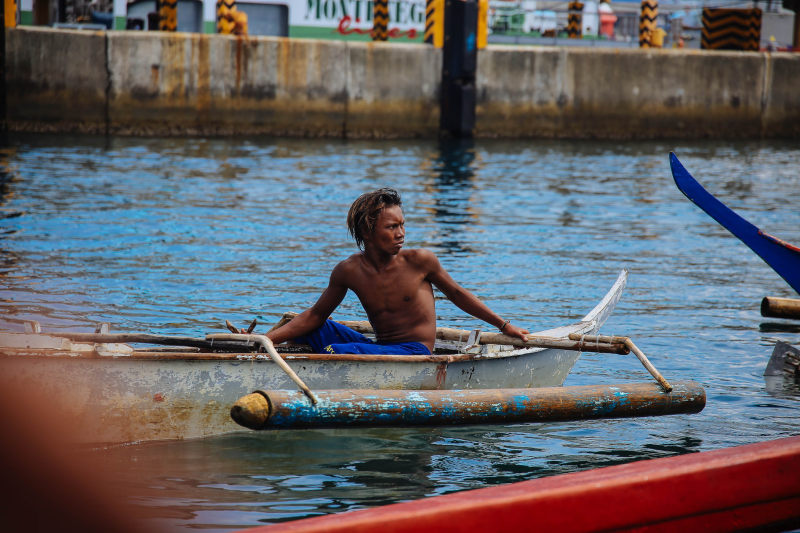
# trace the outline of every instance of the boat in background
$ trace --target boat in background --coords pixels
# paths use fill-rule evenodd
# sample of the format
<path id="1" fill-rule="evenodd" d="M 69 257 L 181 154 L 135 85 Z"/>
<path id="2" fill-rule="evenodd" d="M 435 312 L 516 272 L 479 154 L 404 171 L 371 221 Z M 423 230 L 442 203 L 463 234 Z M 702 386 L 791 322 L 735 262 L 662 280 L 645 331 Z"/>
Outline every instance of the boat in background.
<path id="1" fill-rule="evenodd" d="M 700 185 L 684 167 L 672 151 L 669 156 L 671 169 L 675 183 L 684 195 L 749 247 L 786 281 L 794 290 L 800 294 L 800 248 L 764 232 L 726 206 Z"/>
<path id="2" fill-rule="evenodd" d="M 214 333 L 204 339 L 158 337 L 154 335 L 55 332 L 50 334 L 0 333 L 0 387 L 6 379 L 40 393 L 75 424 L 76 433 L 88 443 L 113 443 L 202 437 L 242 430 L 230 418 L 230 408 L 240 397 L 258 389 L 295 389 L 295 384 L 278 365 L 254 346 L 214 340 Z M 603 299 L 580 321 L 533 335 L 554 339 L 557 347 L 534 347 L 484 343 L 475 332 L 464 331 L 461 339 L 437 340 L 435 354 L 424 356 L 303 354 L 303 347 L 279 345 L 283 358 L 311 389 L 477 389 L 549 387 L 562 385 L 582 351 L 597 351 L 582 341 L 570 337 L 596 334 L 613 311 L 622 294 L 628 275 L 624 269 Z M 130 345 L 138 342 L 176 345 L 133 349 Z"/>

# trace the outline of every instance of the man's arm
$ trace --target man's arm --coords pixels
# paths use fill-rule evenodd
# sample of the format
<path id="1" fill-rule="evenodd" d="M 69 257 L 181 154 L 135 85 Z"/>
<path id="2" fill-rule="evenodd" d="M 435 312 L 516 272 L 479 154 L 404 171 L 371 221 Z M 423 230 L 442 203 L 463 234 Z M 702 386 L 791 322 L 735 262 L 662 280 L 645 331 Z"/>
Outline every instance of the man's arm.
<path id="1" fill-rule="evenodd" d="M 331 274 L 328 286 L 313 306 L 296 316 L 289 322 L 267 334 L 275 345 L 307 334 L 320 327 L 342 301 L 347 292 L 347 287 L 343 282 L 344 277 L 341 262 Z"/>
<path id="2" fill-rule="evenodd" d="M 429 271 L 427 279 L 440 290 L 451 301 L 463 311 L 498 328 L 502 333 L 525 340 L 529 331 L 515 326 L 495 313 L 485 304 L 472 293 L 457 283 L 446 271 L 441 265 L 438 259 L 431 251 L 421 250 L 423 260 Z"/>

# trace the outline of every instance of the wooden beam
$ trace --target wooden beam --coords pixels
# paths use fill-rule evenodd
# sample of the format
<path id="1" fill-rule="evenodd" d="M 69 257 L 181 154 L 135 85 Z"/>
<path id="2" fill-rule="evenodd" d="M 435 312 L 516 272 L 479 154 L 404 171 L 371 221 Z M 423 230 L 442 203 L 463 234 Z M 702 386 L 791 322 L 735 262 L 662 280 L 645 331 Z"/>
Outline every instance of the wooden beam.
<path id="1" fill-rule="evenodd" d="M 772 297 L 764 297 L 761 303 L 761 315 L 767 317 L 795 319 L 800 319 L 800 299 L 795 299 Z"/>
<path id="2" fill-rule="evenodd" d="M 250 429 L 339 427 L 510 423 L 650 416 L 699 412 L 704 408 L 706 400 L 704 389 L 693 381 L 676 382 L 672 391 L 666 393 L 655 383 L 628 383 L 615 385 L 498 389 L 440 390 L 316 390 L 320 403 L 313 406 L 298 392 L 286 390 L 258 391 L 240 398 L 231 409 L 231 417 L 239 424 Z"/>

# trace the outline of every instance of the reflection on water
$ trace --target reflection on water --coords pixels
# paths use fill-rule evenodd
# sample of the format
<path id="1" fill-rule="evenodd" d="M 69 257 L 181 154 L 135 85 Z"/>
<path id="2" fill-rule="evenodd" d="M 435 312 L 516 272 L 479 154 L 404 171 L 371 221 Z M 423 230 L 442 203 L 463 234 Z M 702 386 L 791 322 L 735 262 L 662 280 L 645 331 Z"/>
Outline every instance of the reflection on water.
<path id="1" fill-rule="evenodd" d="M 97 451 L 98 459 L 174 529 L 229 530 L 649 458 L 713 449 L 798 434 L 798 394 L 773 391 L 762 375 L 776 341 L 800 344 L 797 328 L 763 325 L 758 306 L 763 296 L 798 297 L 769 267 L 681 195 L 672 182 L 666 154 L 672 149 L 703 185 L 766 232 L 800 243 L 797 211 L 786 206 L 800 205 L 800 150 L 794 144 L 775 142 L 700 142 L 690 144 L 533 141 L 479 141 L 448 144 L 435 141 L 380 142 L 258 139 L 145 139 L 21 136 L 0 157 L 0 214 L 0 261 L 0 329 L 21 331 L 25 320 L 38 320 L 44 329 L 92 331 L 98 322 L 111 322 L 112 330 L 199 336 L 224 331 L 223 322 L 273 324 L 284 311 L 303 309 L 317 299 L 333 266 L 356 250 L 346 231 L 345 217 L 351 201 L 365 190 L 392 185 L 403 194 L 408 246 L 433 248 L 450 274 L 501 314 L 534 331 L 580 318 L 594 306 L 623 267 L 631 270 L 627 289 L 603 333 L 630 335 L 667 379 L 694 379 L 707 389 L 707 406 L 700 414 L 636 419 L 487 426 L 287 431 L 236 434 L 194 441 L 131 446 Z M 633 356 L 583 354 L 565 384 L 578 385 L 650 380 Z M 470 329 L 484 326 L 444 300 L 436 299 L 440 324 Z M 335 315 L 341 319 L 364 318 L 358 299 L 349 294 Z"/>
<path id="2" fill-rule="evenodd" d="M 430 246 L 445 254 L 457 256 L 466 256 L 474 251 L 468 242 L 463 239 L 466 226 L 479 224 L 473 179 L 477 165 L 473 139 L 441 139 L 437 156 L 433 158 L 430 169 L 433 175 L 433 182 L 425 189 L 429 196 L 429 200 L 421 202 L 433 214 L 436 224 L 433 229 Z"/>

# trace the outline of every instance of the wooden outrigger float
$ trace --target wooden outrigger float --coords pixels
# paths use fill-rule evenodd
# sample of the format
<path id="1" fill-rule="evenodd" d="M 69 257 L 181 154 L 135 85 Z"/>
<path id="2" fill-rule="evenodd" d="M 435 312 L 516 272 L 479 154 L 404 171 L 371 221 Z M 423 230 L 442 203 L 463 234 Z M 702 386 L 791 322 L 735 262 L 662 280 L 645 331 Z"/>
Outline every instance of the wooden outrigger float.
<path id="1" fill-rule="evenodd" d="M 317 402 L 311 403 L 298 391 L 259 391 L 245 396 L 235 403 L 231 410 L 231 416 L 238 424 L 253 430 L 284 428 L 352 427 L 363 426 L 477 424 L 543 422 L 566 420 L 634 417 L 697 413 L 704 408 L 706 400 L 705 390 L 696 382 L 676 382 L 668 393 L 657 383 L 633 383 L 598 386 L 549 387 L 520 389 L 426 390 L 414 391 L 392 390 L 315 391 Z"/>

